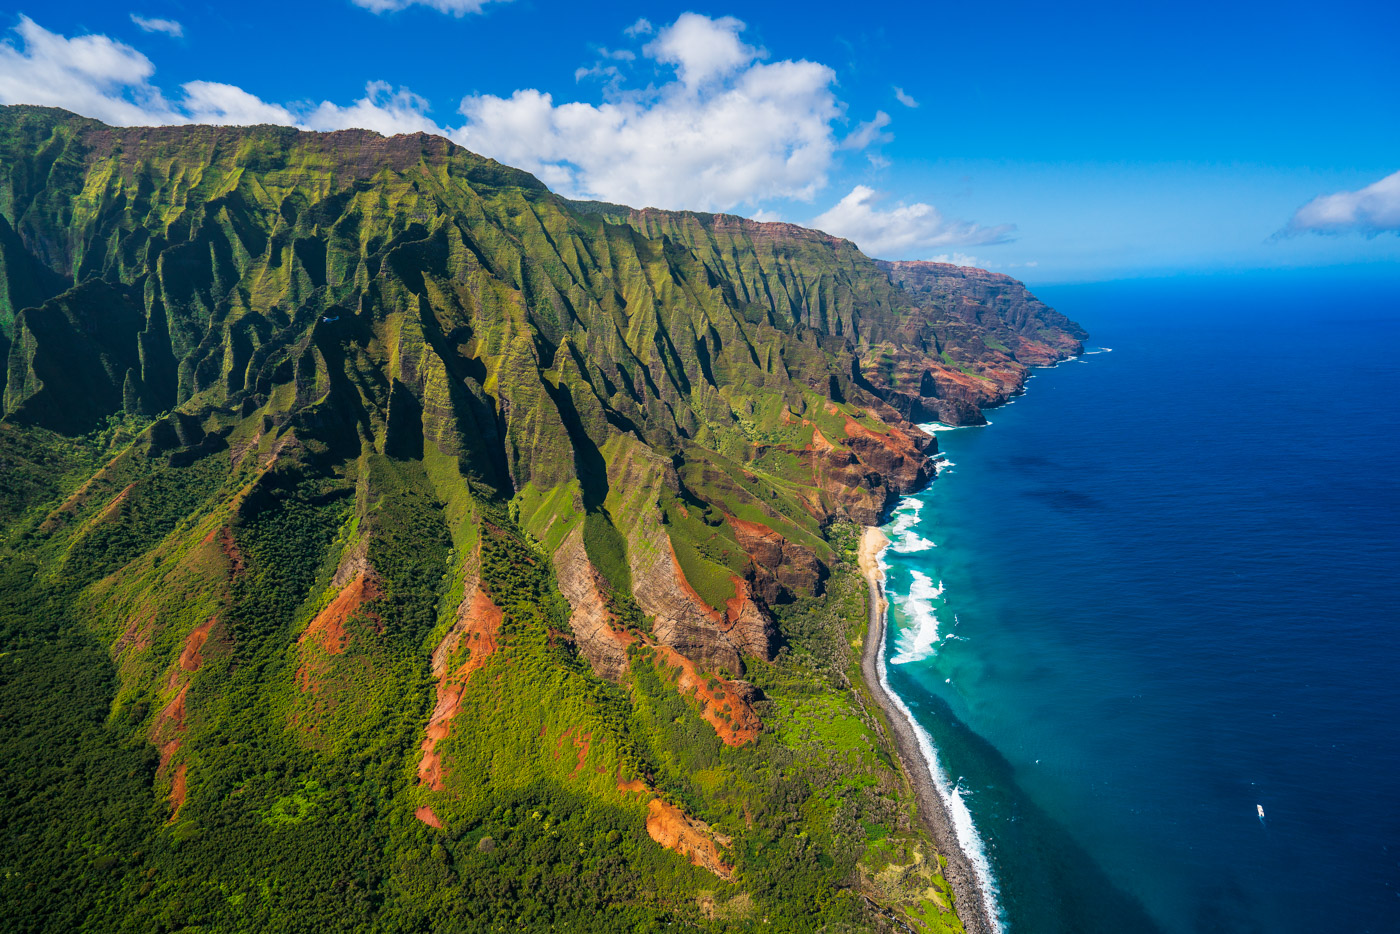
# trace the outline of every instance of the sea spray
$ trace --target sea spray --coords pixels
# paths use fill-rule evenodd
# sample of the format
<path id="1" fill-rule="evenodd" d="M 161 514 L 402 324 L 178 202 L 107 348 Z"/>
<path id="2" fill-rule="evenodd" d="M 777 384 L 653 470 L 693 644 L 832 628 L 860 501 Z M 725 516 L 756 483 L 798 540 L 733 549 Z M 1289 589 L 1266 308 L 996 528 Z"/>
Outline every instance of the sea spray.
<path id="1" fill-rule="evenodd" d="M 877 654 L 877 662 L 880 685 L 911 726 L 935 788 L 952 823 L 958 846 L 973 868 L 989 922 L 995 934 L 1004 934 L 1003 916 L 997 901 L 999 891 L 983 840 L 977 830 L 960 788 L 949 779 L 942 766 L 930 736 L 917 720 L 903 698 L 894 691 L 889 681 L 886 657 L 891 618 L 887 607 Z M 880 582 L 887 580 L 889 567 L 884 558 L 888 545 L 877 554 Z"/>

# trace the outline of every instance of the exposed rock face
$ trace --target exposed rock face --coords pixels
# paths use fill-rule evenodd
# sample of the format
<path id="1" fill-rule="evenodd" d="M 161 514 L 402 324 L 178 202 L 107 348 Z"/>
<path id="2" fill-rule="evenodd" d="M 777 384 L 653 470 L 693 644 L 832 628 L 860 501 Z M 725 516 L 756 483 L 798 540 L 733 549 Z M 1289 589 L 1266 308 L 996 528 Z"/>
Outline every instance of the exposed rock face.
<path id="1" fill-rule="evenodd" d="M 775 627 L 768 613 L 755 604 L 742 580 L 733 578 L 737 594 L 722 613 L 708 606 L 686 579 L 669 539 L 650 543 L 655 562 L 640 562 L 632 568 L 638 602 L 644 612 L 655 617 L 654 632 L 657 640 L 709 669 L 738 674 L 744 670 L 742 660 L 744 653 L 769 661 L 773 656 Z"/>
<path id="2" fill-rule="evenodd" d="M 791 541 L 767 526 L 730 516 L 725 516 L 738 541 L 754 562 L 754 591 L 769 605 L 801 595 L 820 593 L 825 570 L 813 549 Z"/>
<path id="3" fill-rule="evenodd" d="M 566 537 L 554 555 L 554 566 L 561 591 L 571 606 L 570 624 L 578 649 L 599 676 L 615 681 L 619 681 L 628 669 L 626 648 L 633 638 L 612 626 L 614 621 L 603 594 L 601 576 L 589 561 L 583 542 L 583 527 L 579 524 Z"/>
<path id="4" fill-rule="evenodd" d="M 980 409 L 1004 402 L 1023 387 L 1028 367 L 1049 365 L 1081 353 L 1086 332 L 1069 319 L 1041 303 L 1017 279 L 980 269 L 922 261 L 881 262 L 876 263 L 917 307 L 917 313 L 903 329 L 902 339 L 882 360 L 865 359 L 861 372 L 886 402 L 911 421 L 934 419 L 955 425 L 981 424 L 986 421 Z"/>

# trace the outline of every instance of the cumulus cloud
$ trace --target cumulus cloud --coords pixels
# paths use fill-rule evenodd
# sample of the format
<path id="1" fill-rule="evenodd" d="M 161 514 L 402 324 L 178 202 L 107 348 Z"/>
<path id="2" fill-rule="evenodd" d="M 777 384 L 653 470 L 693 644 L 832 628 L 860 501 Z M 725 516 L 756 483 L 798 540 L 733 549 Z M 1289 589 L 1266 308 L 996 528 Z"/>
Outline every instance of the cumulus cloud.
<path id="1" fill-rule="evenodd" d="M 468 13 L 479 13 L 485 5 L 494 0 L 352 0 L 356 5 L 376 13 L 395 12 L 412 6 L 419 5 L 445 13 L 460 17 Z M 496 0 L 496 2 L 508 2 L 508 0 Z"/>
<path id="2" fill-rule="evenodd" d="M 231 125 L 254 125 L 263 124 L 292 125 L 296 123 L 294 115 L 284 107 L 266 103 L 256 96 L 233 85 L 202 81 L 193 81 L 184 85 L 185 97 L 181 103 L 185 119 L 178 122 Z"/>
<path id="3" fill-rule="evenodd" d="M 404 89 L 394 90 L 384 82 L 370 82 L 364 97 L 345 107 L 328 102 L 293 108 L 265 101 L 234 85 L 203 81 L 191 81 L 181 86 L 182 96 L 171 100 L 151 81 L 156 68 L 146 56 L 130 46 L 99 34 L 69 38 L 45 29 L 23 15 L 15 29 L 23 45 L 17 48 L 12 41 L 0 41 L 0 104 L 26 103 L 60 107 L 116 125 L 164 125 L 194 123 L 244 125 L 269 123 L 321 130 L 361 127 L 387 134 L 421 131 L 446 135 L 426 114 L 428 102 Z"/>
<path id="4" fill-rule="evenodd" d="M 64 37 L 21 15 L 12 39 L 0 39 L 0 104 L 27 103 L 60 107 L 116 125 L 223 124 L 278 124 L 311 130 L 368 129 L 385 134 L 423 132 L 446 136 L 471 149 L 532 172 L 561 194 L 646 206 L 715 210 L 747 209 L 754 217 L 777 217 L 761 208 L 775 199 L 812 200 L 826 185 L 839 153 L 864 150 L 875 161 L 892 118 L 882 110 L 838 140 L 837 129 L 847 117 L 834 93 L 835 73 L 824 64 L 802 60 L 768 61 L 766 51 L 742 42 L 743 23 L 731 17 L 715 19 L 688 13 L 662 28 L 640 19 L 627 32 L 651 37 L 640 53 L 598 48 L 600 70 L 581 69 L 576 78 L 595 74 L 608 80 L 604 103 L 560 102 L 539 89 L 519 89 L 509 96 L 473 95 L 460 102 L 461 125 L 443 127 L 432 118 L 427 100 L 405 88 L 374 80 L 355 102 L 271 103 L 235 85 L 191 80 L 168 98 L 154 82 L 155 65 L 137 49 L 102 35 Z M 880 194 L 859 185 L 812 223 L 881 255 L 908 255 L 933 249 L 1003 242 L 1015 228 L 946 220 L 930 205 L 917 203 L 879 210 Z M 641 67 L 656 72 L 644 89 L 623 89 L 623 75 Z"/>
<path id="5" fill-rule="evenodd" d="M 132 47 L 102 35 L 82 36 L 70 39 L 44 29 L 23 14 L 14 30 L 24 44 L 18 49 L 10 40 L 0 41 L 0 104 L 25 103 L 61 107 L 110 123 L 129 125 L 146 122 L 172 122 L 175 112 L 149 80 L 156 70 L 148 58 Z"/>
<path id="6" fill-rule="evenodd" d="M 150 33 L 162 33 L 175 38 L 183 38 L 183 27 L 179 22 L 171 19 L 157 18 L 148 18 L 132 13 L 130 18 L 134 24 L 144 31 Z"/>
<path id="7" fill-rule="evenodd" d="M 1400 172 L 1397 172 L 1357 191 L 1346 191 L 1317 197 L 1299 209 L 1284 230 L 1285 234 L 1359 232 L 1372 236 L 1387 232 L 1400 233 Z"/>
<path id="8" fill-rule="evenodd" d="M 905 92 L 902 88 L 895 86 L 893 89 L 895 96 L 899 103 L 910 108 L 916 108 L 920 105 L 913 97 Z"/>
<path id="9" fill-rule="evenodd" d="M 988 245 L 1007 242 L 1016 228 L 1012 224 L 987 227 L 965 221 L 945 219 L 935 207 L 926 203 L 900 204 L 889 210 L 880 210 L 877 206 L 883 195 L 866 186 L 858 185 L 833 207 L 809 222 L 811 226 L 853 241 L 867 254 L 888 258 L 898 258 L 940 247 Z"/>
<path id="10" fill-rule="evenodd" d="M 426 115 L 430 107 L 426 99 L 402 87 L 395 90 L 388 82 L 377 81 L 367 84 L 365 96 L 346 107 L 323 101 L 299 123 L 306 129 L 327 131 L 351 127 L 373 130 L 385 135 L 418 132 L 445 135 L 445 131 Z"/>
<path id="11" fill-rule="evenodd" d="M 510 96 L 468 96 L 460 106 L 467 123 L 451 135 L 468 148 L 531 171 L 565 195 L 644 205 L 723 210 L 772 198 L 810 199 L 825 185 L 837 146 L 833 123 L 843 112 L 831 89 L 836 74 L 823 64 L 806 61 L 765 62 L 766 53 L 740 40 L 745 24 L 731 17 L 715 19 L 687 12 L 655 33 L 641 51 L 670 78 L 640 91 L 619 91 L 603 104 L 556 102 L 551 94 L 535 89 L 519 89 Z"/>
<path id="12" fill-rule="evenodd" d="M 656 39 L 643 48 L 643 53 L 663 64 L 675 65 L 682 83 L 691 89 L 733 73 L 766 53 L 744 44 L 737 35 L 745 29 L 745 24 L 733 17 L 714 19 L 695 13 L 685 13 L 658 34 Z"/>

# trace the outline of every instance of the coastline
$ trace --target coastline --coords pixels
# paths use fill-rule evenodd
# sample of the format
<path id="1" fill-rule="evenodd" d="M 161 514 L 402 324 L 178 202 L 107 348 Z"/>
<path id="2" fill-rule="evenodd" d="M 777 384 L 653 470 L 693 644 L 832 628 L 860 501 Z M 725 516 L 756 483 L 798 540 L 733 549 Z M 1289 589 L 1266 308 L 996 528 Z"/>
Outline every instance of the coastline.
<path id="1" fill-rule="evenodd" d="M 897 754 L 914 789 L 920 819 L 947 862 L 943 871 L 954 891 L 955 909 L 968 934 L 998 934 L 1000 929 L 991 914 L 990 901 L 958 839 L 954 824 L 935 783 L 931 765 L 921 750 L 916 728 L 902 705 L 897 704 L 885 687 L 880 671 L 888 605 L 884 591 L 879 555 L 890 542 L 881 529 L 868 525 L 862 531 L 858 554 L 859 567 L 868 587 L 868 624 L 862 652 L 861 671 L 870 693 L 884 713 L 891 730 Z"/>

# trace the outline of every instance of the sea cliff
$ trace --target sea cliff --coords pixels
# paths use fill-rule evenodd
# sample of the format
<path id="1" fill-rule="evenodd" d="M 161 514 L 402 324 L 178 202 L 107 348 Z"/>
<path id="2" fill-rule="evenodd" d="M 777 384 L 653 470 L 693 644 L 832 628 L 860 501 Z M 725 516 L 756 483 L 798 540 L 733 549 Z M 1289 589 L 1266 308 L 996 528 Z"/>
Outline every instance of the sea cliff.
<path id="1" fill-rule="evenodd" d="M 530 176 L 430 136 L 226 127 L 115 128 L 49 108 L 0 107 L 0 349 L 3 353 L 0 628 L 3 658 L 26 658 L 26 679 L 1 684 L 10 824 L 28 829 L 1 849 L 3 913 L 47 931 L 184 925 L 472 929 L 520 922 L 620 930 L 682 922 L 718 930 L 772 916 L 797 931 L 832 925 L 958 930 L 954 902 L 878 718 L 864 706 L 850 644 L 866 627 L 860 579 L 847 558 L 853 532 L 933 477 L 934 439 L 914 423 L 931 415 L 964 424 L 1020 386 L 1028 365 L 1075 351 L 1082 333 L 1005 277 L 935 264 L 878 264 L 847 241 L 787 224 L 565 201 Z M 56 775 L 54 761 L 82 763 L 111 781 L 91 788 Z"/>

